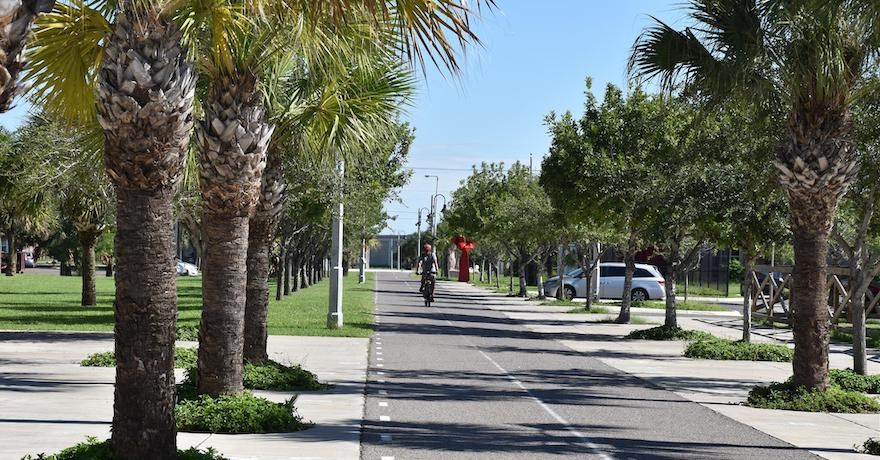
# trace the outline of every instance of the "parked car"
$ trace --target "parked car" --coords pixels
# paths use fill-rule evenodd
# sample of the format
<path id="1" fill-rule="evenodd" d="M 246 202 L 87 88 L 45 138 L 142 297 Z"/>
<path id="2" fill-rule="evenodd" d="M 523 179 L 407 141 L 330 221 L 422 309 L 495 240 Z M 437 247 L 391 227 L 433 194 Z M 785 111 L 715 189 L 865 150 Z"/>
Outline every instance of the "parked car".
<path id="1" fill-rule="evenodd" d="M 199 275 L 199 271 L 197 266 L 193 264 L 181 261 L 182 260 L 177 260 L 177 274 L 181 276 L 195 276 Z"/>
<path id="2" fill-rule="evenodd" d="M 636 264 L 631 291 L 633 300 L 638 301 L 658 299 L 665 299 L 665 281 L 656 266 L 644 264 Z M 600 270 L 599 297 L 607 299 L 621 299 L 623 294 L 623 288 L 625 273 L 625 264 L 618 262 L 601 263 Z M 586 297 L 587 291 L 587 285 L 583 270 L 579 268 L 565 275 L 564 297 L 568 299 L 576 297 Z M 555 297 L 559 286 L 559 276 L 547 280 L 544 285 L 545 295 Z"/>

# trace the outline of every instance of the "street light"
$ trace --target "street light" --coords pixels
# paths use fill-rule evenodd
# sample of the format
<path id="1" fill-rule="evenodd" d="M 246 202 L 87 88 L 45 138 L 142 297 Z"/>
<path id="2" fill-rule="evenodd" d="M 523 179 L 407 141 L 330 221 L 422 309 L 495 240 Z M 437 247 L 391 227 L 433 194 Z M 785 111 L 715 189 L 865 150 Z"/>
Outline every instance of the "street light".
<path id="1" fill-rule="evenodd" d="M 420 230 L 422 214 L 422 210 L 430 212 L 429 208 L 422 207 L 424 208 L 419 208 L 418 213 L 418 220 L 416 225 L 417 227 L 417 233 L 416 262 L 421 255 L 421 230 Z"/>
<path id="2" fill-rule="evenodd" d="M 436 213 L 436 197 L 439 191 L 439 176 L 435 175 L 427 175 L 426 173 L 425 178 L 435 178 L 435 194 L 431 198 L 431 211 L 429 215 L 429 218 L 431 222 L 432 234 L 432 238 L 436 236 L 436 219 L 435 221 Z"/>

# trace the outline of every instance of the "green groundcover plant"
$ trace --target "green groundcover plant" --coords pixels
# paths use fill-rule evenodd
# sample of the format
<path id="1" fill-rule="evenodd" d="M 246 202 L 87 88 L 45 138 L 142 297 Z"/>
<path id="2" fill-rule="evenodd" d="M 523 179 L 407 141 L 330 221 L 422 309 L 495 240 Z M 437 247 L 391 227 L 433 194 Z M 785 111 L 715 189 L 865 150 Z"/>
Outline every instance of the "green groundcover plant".
<path id="1" fill-rule="evenodd" d="M 175 368 L 188 369 L 197 366 L 197 349 L 191 348 L 177 347 L 175 350 Z M 114 352 L 101 352 L 90 355 L 79 363 L 83 366 L 92 367 L 116 367 L 116 362 Z"/>
<path id="2" fill-rule="evenodd" d="M 870 413 L 880 411 L 880 404 L 874 399 L 860 392 L 845 390 L 835 385 L 831 385 L 826 391 L 810 390 L 796 386 L 790 381 L 779 383 L 773 383 L 768 386 L 758 386 L 750 391 L 747 401 L 748 406 L 759 408 L 789 410 L 811 412 L 858 413 Z"/>
<path id="3" fill-rule="evenodd" d="M 852 391 L 875 394 L 880 394 L 880 374 L 870 375 L 860 375 L 850 369 L 840 370 L 842 369 L 832 369 L 829 374 L 831 383 L 845 390 Z"/>
<path id="4" fill-rule="evenodd" d="M 248 389 L 283 391 L 299 391 L 322 390 L 330 388 L 332 386 L 320 382 L 315 374 L 304 369 L 300 366 L 289 366 L 270 360 L 263 363 L 248 363 L 244 364 L 243 381 L 244 387 Z M 198 373 L 194 363 L 189 368 L 184 379 L 178 387 L 179 399 L 193 399 L 188 396 L 195 393 L 195 389 L 198 385 Z"/>
<path id="5" fill-rule="evenodd" d="M 48 455 L 44 453 L 34 455 L 27 455 L 21 460 L 125 460 L 113 455 L 109 440 L 101 441 L 94 437 L 88 437 L 86 441 L 65 449 L 55 454 Z M 178 460 L 228 460 L 213 449 L 201 450 L 195 448 L 191 448 L 186 450 L 178 450 Z"/>
<path id="6" fill-rule="evenodd" d="M 861 446 L 856 447 L 857 450 L 862 453 L 871 455 L 880 456 L 880 439 L 870 438 L 864 442 Z"/>
<path id="7" fill-rule="evenodd" d="M 791 362 L 793 355 L 793 351 L 785 345 L 765 343 L 753 343 L 723 339 L 702 339 L 689 344 L 684 353 L 685 357 L 702 359 L 719 360 L 740 360 L 786 362 Z"/>
<path id="8" fill-rule="evenodd" d="M 297 413 L 294 405 L 295 397 L 282 403 L 278 403 L 256 396 L 248 390 L 238 395 L 225 395 L 215 398 L 205 395 L 179 401 L 175 411 L 178 430 L 192 432 L 229 433 L 271 433 L 300 431 L 309 427 Z"/>
<path id="9" fill-rule="evenodd" d="M 625 338 L 630 339 L 668 341 L 675 340 L 691 341 L 696 340 L 710 340 L 716 338 L 707 332 L 692 330 L 686 330 L 679 327 L 669 327 L 662 325 L 653 328 L 637 330 L 630 332 Z"/>

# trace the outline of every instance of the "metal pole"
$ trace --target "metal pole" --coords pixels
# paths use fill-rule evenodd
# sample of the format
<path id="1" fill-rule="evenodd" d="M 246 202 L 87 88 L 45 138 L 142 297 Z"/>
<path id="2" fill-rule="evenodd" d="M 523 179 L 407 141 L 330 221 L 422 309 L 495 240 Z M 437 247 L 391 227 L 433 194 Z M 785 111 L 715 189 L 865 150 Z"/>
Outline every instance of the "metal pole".
<path id="1" fill-rule="evenodd" d="M 418 260 L 421 254 L 421 234 L 420 230 L 421 220 L 421 210 L 420 208 L 418 212 L 417 231 L 417 235 L 416 258 L 416 263 L 418 263 Z"/>
<path id="2" fill-rule="evenodd" d="M 332 264 L 329 290 L 330 288 L 329 310 L 327 320 L 327 324 L 328 328 L 341 328 L 343 325 L 343 317 L 342 302 L 343 298 L 342 285 L 343 228 L 344 206 L 342 198 L 342 193 L 345 170 L 344 160 L 339 160 L 337 155 L 337 169 L 339 181 L 337 211 L 333 216 L 332 233 L 332 245 L 331 250 Z"/>
<path id="3" fill-rule="evenodd" d="M 399 272 L 402 268 L 401 267 L 401 252 L 400 239 L 400 235 L 398 232 L 397 239 L 397 263 Z"/>

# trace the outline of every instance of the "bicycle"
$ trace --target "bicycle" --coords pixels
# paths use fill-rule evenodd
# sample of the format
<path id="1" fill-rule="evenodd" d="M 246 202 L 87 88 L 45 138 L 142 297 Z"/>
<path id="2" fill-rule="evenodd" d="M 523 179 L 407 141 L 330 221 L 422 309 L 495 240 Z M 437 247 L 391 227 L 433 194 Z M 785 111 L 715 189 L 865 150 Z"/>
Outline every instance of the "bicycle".
<path id="1" fill-rule="evenodd" d="M 429 275 L 424 277 L 423 285 L 424 284 L 422 292 L 423 294 L 425 305 L 426 307 L 430 307 L 432 302 L 435 284 L 435 279 L 433 275 Z"/>

